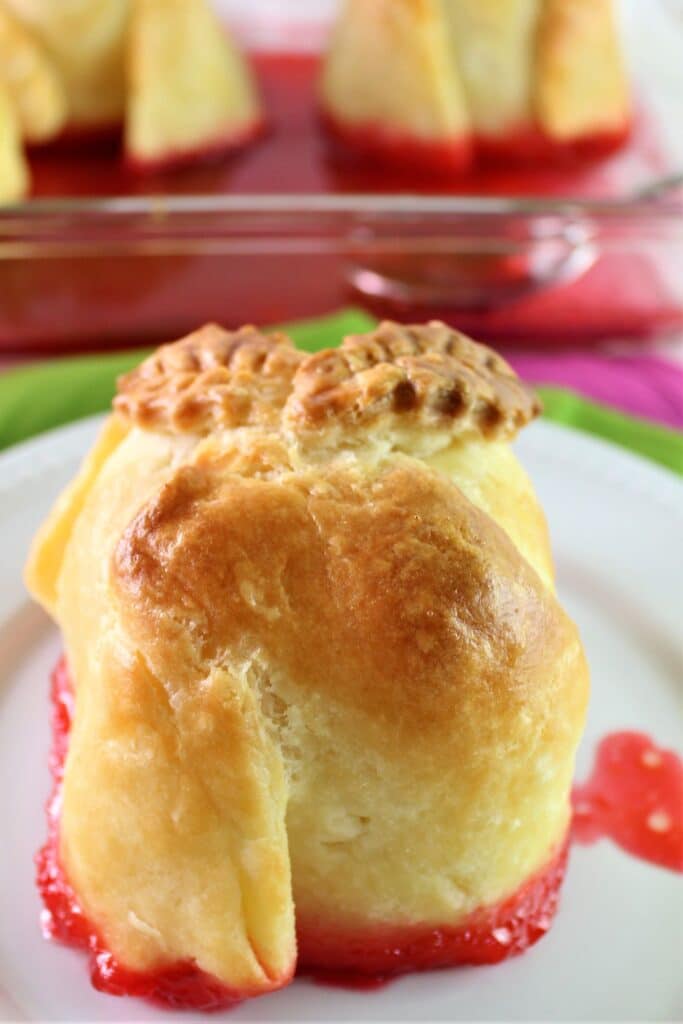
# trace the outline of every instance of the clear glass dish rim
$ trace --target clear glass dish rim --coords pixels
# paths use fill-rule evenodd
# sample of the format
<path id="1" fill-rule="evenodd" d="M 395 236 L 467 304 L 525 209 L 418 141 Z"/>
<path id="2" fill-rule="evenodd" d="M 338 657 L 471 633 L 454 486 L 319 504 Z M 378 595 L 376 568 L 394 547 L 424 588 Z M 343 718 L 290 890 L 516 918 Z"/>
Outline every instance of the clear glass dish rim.
<path id="1" fill-rule="evenodd" d="M 293 215 L 308 214 L 398 216 L 406 215 L 503 218 L 516 217 L 589 217 L 594 221 L 626 220 L 635 224 L 652 220 L 683 225 L 683 202 L 670 200 L 590 199 L 567 197 L 537 197 L 429 196 L 410 194 L 357 193 L 346 195 L 295 193 L 270 194 L 264 193 L 213 195 L 167 193 L 141 196 L 119 196 L 88 198 L 40 198 L 0 207 L 0 241 L 4 228 L 10 224 L 44 222 L 56 217 L 111 220 L 112 224 L 131 215 L 165 219 L 157 225 L 172 227 L 173 217 L 232 213 Z"/>

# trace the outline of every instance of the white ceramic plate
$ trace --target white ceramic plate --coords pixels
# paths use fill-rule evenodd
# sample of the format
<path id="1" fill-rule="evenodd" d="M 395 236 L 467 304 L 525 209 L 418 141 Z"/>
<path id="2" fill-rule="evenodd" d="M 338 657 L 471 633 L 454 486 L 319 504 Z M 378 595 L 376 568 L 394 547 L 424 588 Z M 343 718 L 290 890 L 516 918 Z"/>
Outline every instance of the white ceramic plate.
<path id="1" fill-rule="evenodd" d="M 579 755 L 578 777 L 588 773 L 596 741 L 610 731 L 626 728 L 645 730 L 664 746 L 683 749 L 681 702 L 683 687 L 683 487 L 676 477 L 597 440 L 542 422 L 526 430 L 518 449 L 536 484 L 551 523 L 562 597 L 581 628 L 593 671 L 593 693 L 587 733 Z M 551 934 L 526 955 L 493 968 L 463 969 L 409 976 L 373 993 L 325 988 L 300 980 L 283 992 L 243 1005 L 229 1014 L 230 1021 L 485 1020 L 675 1020 L 683 1018 L 683 879 L 631 858 L 606 841 L 573 852 L 560 913 Z M 27 599 L 20 577 L 29 539 L 95 435 L 97 421 L 85 421 L 26 444 L 0 458 L 0 991 L 0 1020 L 167 1020 L 173 1017 L 142 1002 L 99 995 L 90 987 L 83 954 L 42 942 L 38 923 L 40 908 L 33 882 L 33 855 L 45 832 L 42 808 L 48 789 L 48 675 L 61 647 L 56 629 Z"/>

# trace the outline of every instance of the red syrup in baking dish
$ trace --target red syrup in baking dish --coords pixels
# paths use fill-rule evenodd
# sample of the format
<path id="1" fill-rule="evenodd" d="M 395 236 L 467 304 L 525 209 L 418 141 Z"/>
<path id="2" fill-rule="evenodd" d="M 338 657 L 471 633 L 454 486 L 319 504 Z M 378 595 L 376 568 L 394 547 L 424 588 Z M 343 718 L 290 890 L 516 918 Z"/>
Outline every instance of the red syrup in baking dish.
<path id="1" fill-rule="evenodd" d="M 626 124 L 617 130 L 599 132 L 568 142 L 554 141 L 532 126 L 520 125 L 499 138 L 463 135 L 441 141 L 427 140 L 386 128 L 377 123 L 347 124 L 324 112 L 319 116 L 328 136 L 339 145 L 331 150 L 332 158 L 336 158 L 339 177 L 356 163 L 356 172 L 369 173 L 368 163 L 381 173 L 412 176 L 420 191 L 439 190 L 462 175 L 479 176 L 483 182 L 487 170 L 495 169 L 499 173 L 506 167 L 513 189 L 523 183 L 525 170 L 537 174 L 541 166 L 545 166 L 547 181 L 568 168 L 576 174 L 577 170 L 618 150 L 627 142 L 632 129 L 631 124 Z"/>
<path id="2" fill-rule="evenodd" d="M 360 304 L 375 315 L 410 322 L 440 317 L 482 340 L 536 347 L 602 343 L 605 337 L 643 338 L 680 329 L 683 318 L 679 296 L 667 273 L 666 249 L 628 244 L 608 246 L 587 271 L 550 288 L 527 288 L 539 272 L 537 252 L 555 254 L 558 246 L 542 238 L 513 252 L 443 252 L 440 244 L 416 258 L 412 242 L 400 247 L 327 245 L 325 252 L 291 254 L 295 269 L 283 277 L 279 252 L 265 247 L 256 259 L 235 258 L 210 246 L 155 253 L 140 274 L 140 257 L 111 255 L 103 280 L 93 261 L 73 254 L 63 260 L 37 260 L 14 282 L 12 323 L 0 323 L 0 350 L 76 350 L 168 341 L 209 318 L 233 328 L 248 322 L 269 324 L 325 314 L 348 303 Z M 362 159 L 353 147 L 336 144 L 322 127 L 314 101 L 321 67 L 315 54 L 253 54 L 253 64 L 267 111 L 267 131 L 256 141 L 218 162 L 203 161 L 179 171 L 131 174 L 121 155 L 120 135 L 94 145 L 38 147 L 30 156 L 35 198 L 183 195 L 336 194 L 418 194 L 430 196 L 528 196 L 606 199 L 623 198 L 672 170 L 657 118 L 638 108 L 627 144 L 603 160 L 590 160 L 560 147 L 557 160 L 529 159 L 539 140 L 527 132 L 505 140 L 508 152 L 514 143 L 517 159 L 502 158 L 488 139 L 486 159 L 466 174 L 426 173 L 420 164 Z M 472 289 L 488 282 L 491 273 L 501 302 L 472 303 Z M 379 290 L 352 269 L 371 270 L 370 282 L 381 278 Z M 513 230 L 507 219 L 496 231 Z M 226 229 L 219 217 L 216 238 Z M 597 150 L 606 140 L 592 139 Z M 461 281 L 462 294 L 450 286 Z M 384 281 L 399 283 L 386 291 Z"/>
<path id="3" fill-rule="evenodd" d="M 251 62 L 263 96 L 267 130 L 255 142 L 217 162 L 199 160 L 178 175 L 171 166 L 146 169 L 154 173 L 132 174 L 123 157 L 120 129 L 90 133 L 31 149 L 33 192 L 36 197 L 157 195 L 161 193 L 217 195 L 231 194 L 386 193 L 406 192 L 433 195 L 544 195 L 608 197 L 628 191 L 667 170 L 652 120 L 638 113 L 631 126 L 615 133 L 601 133 L 569 143 L 551 142 L 538 131 L 523 126 L 500 139 L 473 139 L 421 144 L 419 140 L 394 136 L 369 128 L 351 129 L 320 114 L 315 104 L 321 67 L 318 55 L 267 52 L 251 54 Z M 470 161 L 474 148 L 483 159 Z M 367 153 L 384 158 L 367 160 Z M 602 161 L 612 150 L 616 155 Z"/>
<path id="4" fill-rule="evenodd" d="M 542 871 L 532 877 L 511 897 L 496 906 L 474 912 L 466 922 L 455 928 L 404 927 L 355 930 L 313 921 L 298 922 L 298 972 L 322 984 L 368 991 L 381 987 L 398 974 L 446 966 L 493 964 L 525 951 L 546 933 L 556 912 L 570 844 L 565 844 Z M 55 786 L 47 806 L 48 838 L 37 857 L 37 882 L 44 904 L 43 929 L 46 936 L 89 951 L 91 980 L 96 988 L 109 994 L 140 996 L 169 1007 L 209 1010 L 225 1009 L 258 993 L 231 990 L 189 961 L 168 965 L 151 972 L 130 971 L 118 964 L 82 910 L 59 862 L 58 845 L 62 779 L 73 709 L 72 691 L 67 667 L 63 658 L 54 670 L 51 685 L 53 742 L 49 763 Z M 588 782 L 575 789 L 572 839 L 585 844 L 607 835 L 632 854 L 672 870 L 683 871 L 683 764 L 674 753 L 658 749 L 647 737 L 633 733 L 620 733 L 607 737 L 599 747 L 595 770 Z M 273 980 L 272 990 L 288 983 L 289 975 Z"/>

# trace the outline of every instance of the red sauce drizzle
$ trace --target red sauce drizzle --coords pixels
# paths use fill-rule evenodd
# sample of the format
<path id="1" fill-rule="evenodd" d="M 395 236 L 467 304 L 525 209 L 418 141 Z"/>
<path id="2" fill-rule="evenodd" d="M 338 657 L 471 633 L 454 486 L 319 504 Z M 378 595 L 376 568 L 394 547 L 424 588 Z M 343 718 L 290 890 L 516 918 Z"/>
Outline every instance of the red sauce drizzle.
<path id="1" fill-rule="evenodd" d="M 357 971 L 336 971 L 312 968 L 307 969 L 299 967 L 296 972 L 298 976 L 307 977 L 316 984 L 326 987 L 331 987 L 354 991 L 374 991 L 383 988 L 392 982 L 397 975 L 371 974 L 362 974 Z"/>
<path id="2" fill-rule="evenodd" d="M 625 123 L 620 129 L 597 131 L 565 141 L 554 140 L 532 125 L 520 125 L 497 137 L 468 134 L 438 141 L 424 139 L 386 128 L 379 123 L 348 124 L 323 110 L 321 119 L 330 137 L 363 159 L 375 161 L 388 167 L 407 166 L 424 174 L 439 177 L 451 177 L 470 172 L 487 163 L 524 165 L 544 162 L 556 165 L 579 164 L 605 157 L 625 144 L 631 131 L 631 123 Z"/>
<path id="3" fill-rule="evenodd" d="M 388 168 L 407 166 L 424 174 L 444 177 L 452 177 L 468 172 L 474 164 L 474 140 L 469 134 L 442 140 L 424 139 L 384 127 L 380 123 L 348 124 L 321 110 L 320 120 L 330 140 L 339 147 L 332 152 L 339 161 L 358 159 L 378 162 Z"/>
<path id="4" fill-rule="evenodd" d="M 592 775 L 585 784 L 575 787 L 573 794 L 574 812 L 572 838 L 582 844 L 590 844 L 606 836 L 628 853 L 659 866 L 683 873 L 683 761 L 672 751 L 658 748 L 647 735 L 635 732 L 623 732 L 606 736 L 599 745 Z"/>
<path id="5" fill-rule="evenodd" d="M 220 136 L 210 142 L 188 149 L 174 150 L 166 153 L 162 156 L 149 159 L 137 159 L 133 156 L 126 157 L 125 164 L 133 172 L 145 174 L 156 174 L 204 163 L 218 161 L 234 153 L 258 139 L 266 130 L 266 120 L 260 117 L 247 125 Z"/>

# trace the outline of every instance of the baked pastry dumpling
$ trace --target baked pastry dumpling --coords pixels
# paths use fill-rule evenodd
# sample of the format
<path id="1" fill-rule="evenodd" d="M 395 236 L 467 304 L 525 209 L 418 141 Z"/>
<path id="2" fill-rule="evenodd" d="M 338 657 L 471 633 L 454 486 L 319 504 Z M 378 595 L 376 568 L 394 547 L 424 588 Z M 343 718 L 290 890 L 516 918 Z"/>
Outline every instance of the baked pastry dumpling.
<path id="1" fill-rule="evenodd" d="M 610 3 L 605 0 L 545 0 L 539 24 L 537 44 L 537 86 L 535 109 L 541 129 L 551 138 L 562 142 L 597 133 L 619 133 L 626 127 L 629 110 L 618 35 L 615 30 Z"/>
<path id="2" fill-rule="evenodd" d="M 56 67 L 43 47 L 30 31 L 7 10 L 0 5 L 0 202 L 16 201 L 26 196 L 29 184 L 29 173 L 23 150 L 25 142 L 40 142 L 60 131 L 64 125 L 66 117 L 66 98 Z"/>
<path id="3" fill-rule="evenodd" d="M 249 68 L 212 9 L 209 0 L 0 0 L 0 79 L 16 109 L 23 136 L 29 142 L 50 140 L 66 132 L 77 137 L 125 125 L 125 144 L 128 161 L 135 169 L 160 168 L 240 146 L 257 134 L 262 125 L 260 103 Z M 17 197 L 14 190 L 0 178 L 0 201 Z"/>
<path id="4" fill-rule="evenodd" d="M 0 80 L 7 91 L 15 107 L 23 138 L 28 142 L 39 142 L 52 137 L 63 128 L 67 115 L 67 101 L 63 82 L 56 65 L 34 34 L 4 8 L 0 7 Z"/>
<path id="5" fill-rule="evenodd" d="M 405 161 L 415 149 L 428 155 L 434 150 L 452 166 L 470 165 L 472 144 L 469 113 L 463 86 L 441 10 L 436 3 L 381 0 L 348 0 L 336 25 L 322 76 L 322 109 L 327 125 L 341 138 L 353 146 Z"/>
<path id="6" fill-rule="evenodd" d="M 574 754 L 583 726 L 588 686 L 585 659 L 576 629 L 557 602 L 544 516 L 509 441 L 539 411 L 536 400 L 499 356 L 439 322 L 418 328 L 386 323 L 370 334 L 347 337 L 340 348 L 306 356 L 283 335 L 210 326 L 158 352 L 120 382 L 113 413 L 78 477 L 54 509 L 35 542 L 27 572 L 28 586 L 61 626 L 75 705 L 60 799 L 52 803 L 55 844 L 43 852 L 41 879 L 54 934 L 75 939 L 63 902 L 64 883 L 80 910 L 78 939 L 96 952 L 92 975 L 99 986 L 210 1006 L 275 989 L 289 982 L 296 967 L 378 973 L 498 960 L 524 949 L 550 927 L 564 866 Z"/>
<path id="7" fill-rule="evenodd" d="M 124 112 L 125 90 L 124 65 L 125 35 L 131 0 L 2 0 L 2 5 L 12 12 L 29 29 L 55 62 L 67 96 L 69 125 L 76 130 L 100 129 L 119 122 Z"/>
<path id="8" fill-rule="evenodd" d="M 261 128 L 261 116 L 256 91 L 243 59 L 223 30 L 208 4 L 194 0 L 133 0 L 133 12 L 129 31 L 128 54 L 128 91 L 126 126 L 126 148 L 131 161 L 141 165 L 174 162 L 194 158 L 200 153 L 238 145 L 253 136 Z"/>
<path id="9" fill-rule="evenodd" d="M 611 0 L 345 0 L 326 58 L 322 80 L 322 111 L 332 132 L 355 150 L 411 166 L 428 166 L 447 171 L 471 168 L 477 153 L 492 151 L 502 156 L 549 157 L 567 151 L 586 153 L 605 151 L 622 142 L 630 126 L 630 100 Z"/>
<path id="10" fill-rule="evenodd" d="M 0 82 L 0 202 L 9 202 L 21 199 L 26 193 L 28 186 L 28 170 L 23 151 L 21 135 L 21 129 L 17 112 L 6 87 Z"/>

